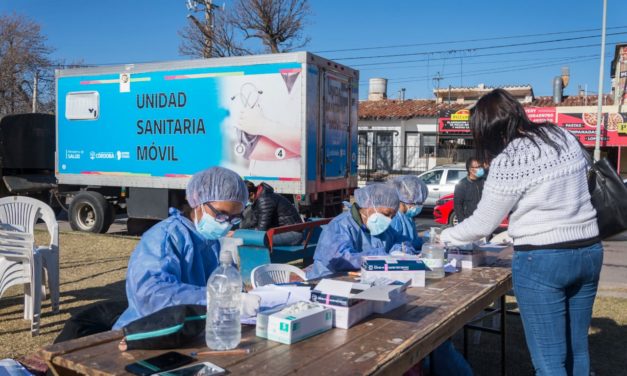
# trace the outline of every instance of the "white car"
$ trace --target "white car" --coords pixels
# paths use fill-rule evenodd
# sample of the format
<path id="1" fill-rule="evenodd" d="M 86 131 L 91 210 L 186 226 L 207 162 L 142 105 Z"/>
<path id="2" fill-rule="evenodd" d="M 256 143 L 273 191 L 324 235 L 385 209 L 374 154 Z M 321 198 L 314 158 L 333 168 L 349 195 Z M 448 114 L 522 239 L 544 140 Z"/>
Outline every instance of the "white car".
<path id="1" fill-rule="evenodd" d="M 455 186 L 459 181 L 467 176 L 467 172 L 465 167 L 465 163 L 456 163 L 437 166 L 417 176 L 422 179 L 428 187 L 429 191 L 428 197 L 423 204 L 424 207 L 431 208 L 435 206 L 438 199 L 443 196 L 454 193 Z"/>

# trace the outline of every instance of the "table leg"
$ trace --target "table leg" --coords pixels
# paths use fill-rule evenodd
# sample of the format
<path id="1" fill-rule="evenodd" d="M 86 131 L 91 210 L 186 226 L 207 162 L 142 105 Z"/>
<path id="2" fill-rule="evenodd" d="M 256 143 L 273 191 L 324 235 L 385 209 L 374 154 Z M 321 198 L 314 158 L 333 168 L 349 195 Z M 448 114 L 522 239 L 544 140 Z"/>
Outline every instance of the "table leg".
<path id="1" fill-rule="evenodd" d="M 500 297 L 500 325 L 501 347 L 501 375 L 506 376 L 506 312 L 507 314 L 506 305 L 506 298 L 505 294 Z"/>

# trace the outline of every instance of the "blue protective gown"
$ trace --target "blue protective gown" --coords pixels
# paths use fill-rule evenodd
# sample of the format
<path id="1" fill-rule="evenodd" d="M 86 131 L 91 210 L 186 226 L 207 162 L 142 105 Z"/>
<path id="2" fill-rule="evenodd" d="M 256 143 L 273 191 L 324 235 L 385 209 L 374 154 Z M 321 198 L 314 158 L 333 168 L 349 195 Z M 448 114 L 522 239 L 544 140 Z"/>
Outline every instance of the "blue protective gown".
<path id="1" fill-rule="evenodd" d="M 416 251 L 420 252 L 423 243 L 422 239 L 418 236 L 415 224 L 412 219 L 411 219 L 404 214 L 398 211 L 393 219 L 391 223 L 391 227 L 397 232 L 396 236 L 404 242 L 408 242 L 414 247 Z"/>
<path id="2" fill-rule="evenodd" d="M 373 237 L 366 229 L 361 227 L 352 217 L 350 210 L 339 215 L 326 225 L 319 238 L 314 255 L 314 263 L 307 275 L 308 279 L 316 278 L 336 272 L 361 269 L 361 256 L 374 255 L 386 255 L 399 240 L 396 233 L 391 227 L 381 234 Z"/>
<path id="3" fill-rule="evenodd" d="M 126 292 L 129 306 L 112 328 L 119 329 L 133 321 L 169 306 L 185 304 L 193 304 L 206 305 L 206 282 L 218 265 L 220 246 L 218 240 L 206 240 L 195 228 L 194 224 L 179 211 L 171 207 L 169 217 L 154 226 L 144 234 L 133 252 L 129 261 L 126 282 Z"/>

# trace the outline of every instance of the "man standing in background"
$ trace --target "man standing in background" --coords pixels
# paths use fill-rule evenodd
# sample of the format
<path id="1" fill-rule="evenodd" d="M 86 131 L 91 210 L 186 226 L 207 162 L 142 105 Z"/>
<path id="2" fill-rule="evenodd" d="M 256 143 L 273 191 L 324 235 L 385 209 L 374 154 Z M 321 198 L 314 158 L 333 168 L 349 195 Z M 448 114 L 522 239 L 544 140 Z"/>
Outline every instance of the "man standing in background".
<path id="1" fill-rule="evenodd" d="M 481 198 L 484 182 L 484 177 L 486 173 L 484 168 L 475 158 L 471 157 L 466 162 L 467 177 L 459 181 L 455 187 L 454 196 L 454 210 L 457 216 L 458 222 L 462 222 L 466 218 L 470 217 L 475 210 Z"/>

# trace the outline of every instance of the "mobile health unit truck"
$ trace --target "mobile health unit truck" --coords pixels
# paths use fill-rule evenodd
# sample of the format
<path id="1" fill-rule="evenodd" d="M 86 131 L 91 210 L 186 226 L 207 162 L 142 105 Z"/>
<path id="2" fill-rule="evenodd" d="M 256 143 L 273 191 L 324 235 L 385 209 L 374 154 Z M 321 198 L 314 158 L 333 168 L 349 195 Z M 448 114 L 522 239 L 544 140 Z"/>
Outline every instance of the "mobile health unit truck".
<path id="1" fill-rule="evenodd" d="M 341 210 L 341 201 L 347 199 L 357 184 L 357 139 L 358 71 L 307 52 L 292 53 L 57 70 L 56 155 L 55 173 L 58 183 L 58 193 L 69 206 L 69 219 L 73 229 L 94 232 L 107 232 L 116 211 L 127 211 L 129 224 L 168 217 L 168 207 L 182 208 L 185 204 L 185 186 L 194 173 L 212 166 L 223 166 L 256 183 L 267 182 L 279 193 L 292 195 L 302 211 L 315 216 L 335 215 Z"/>

